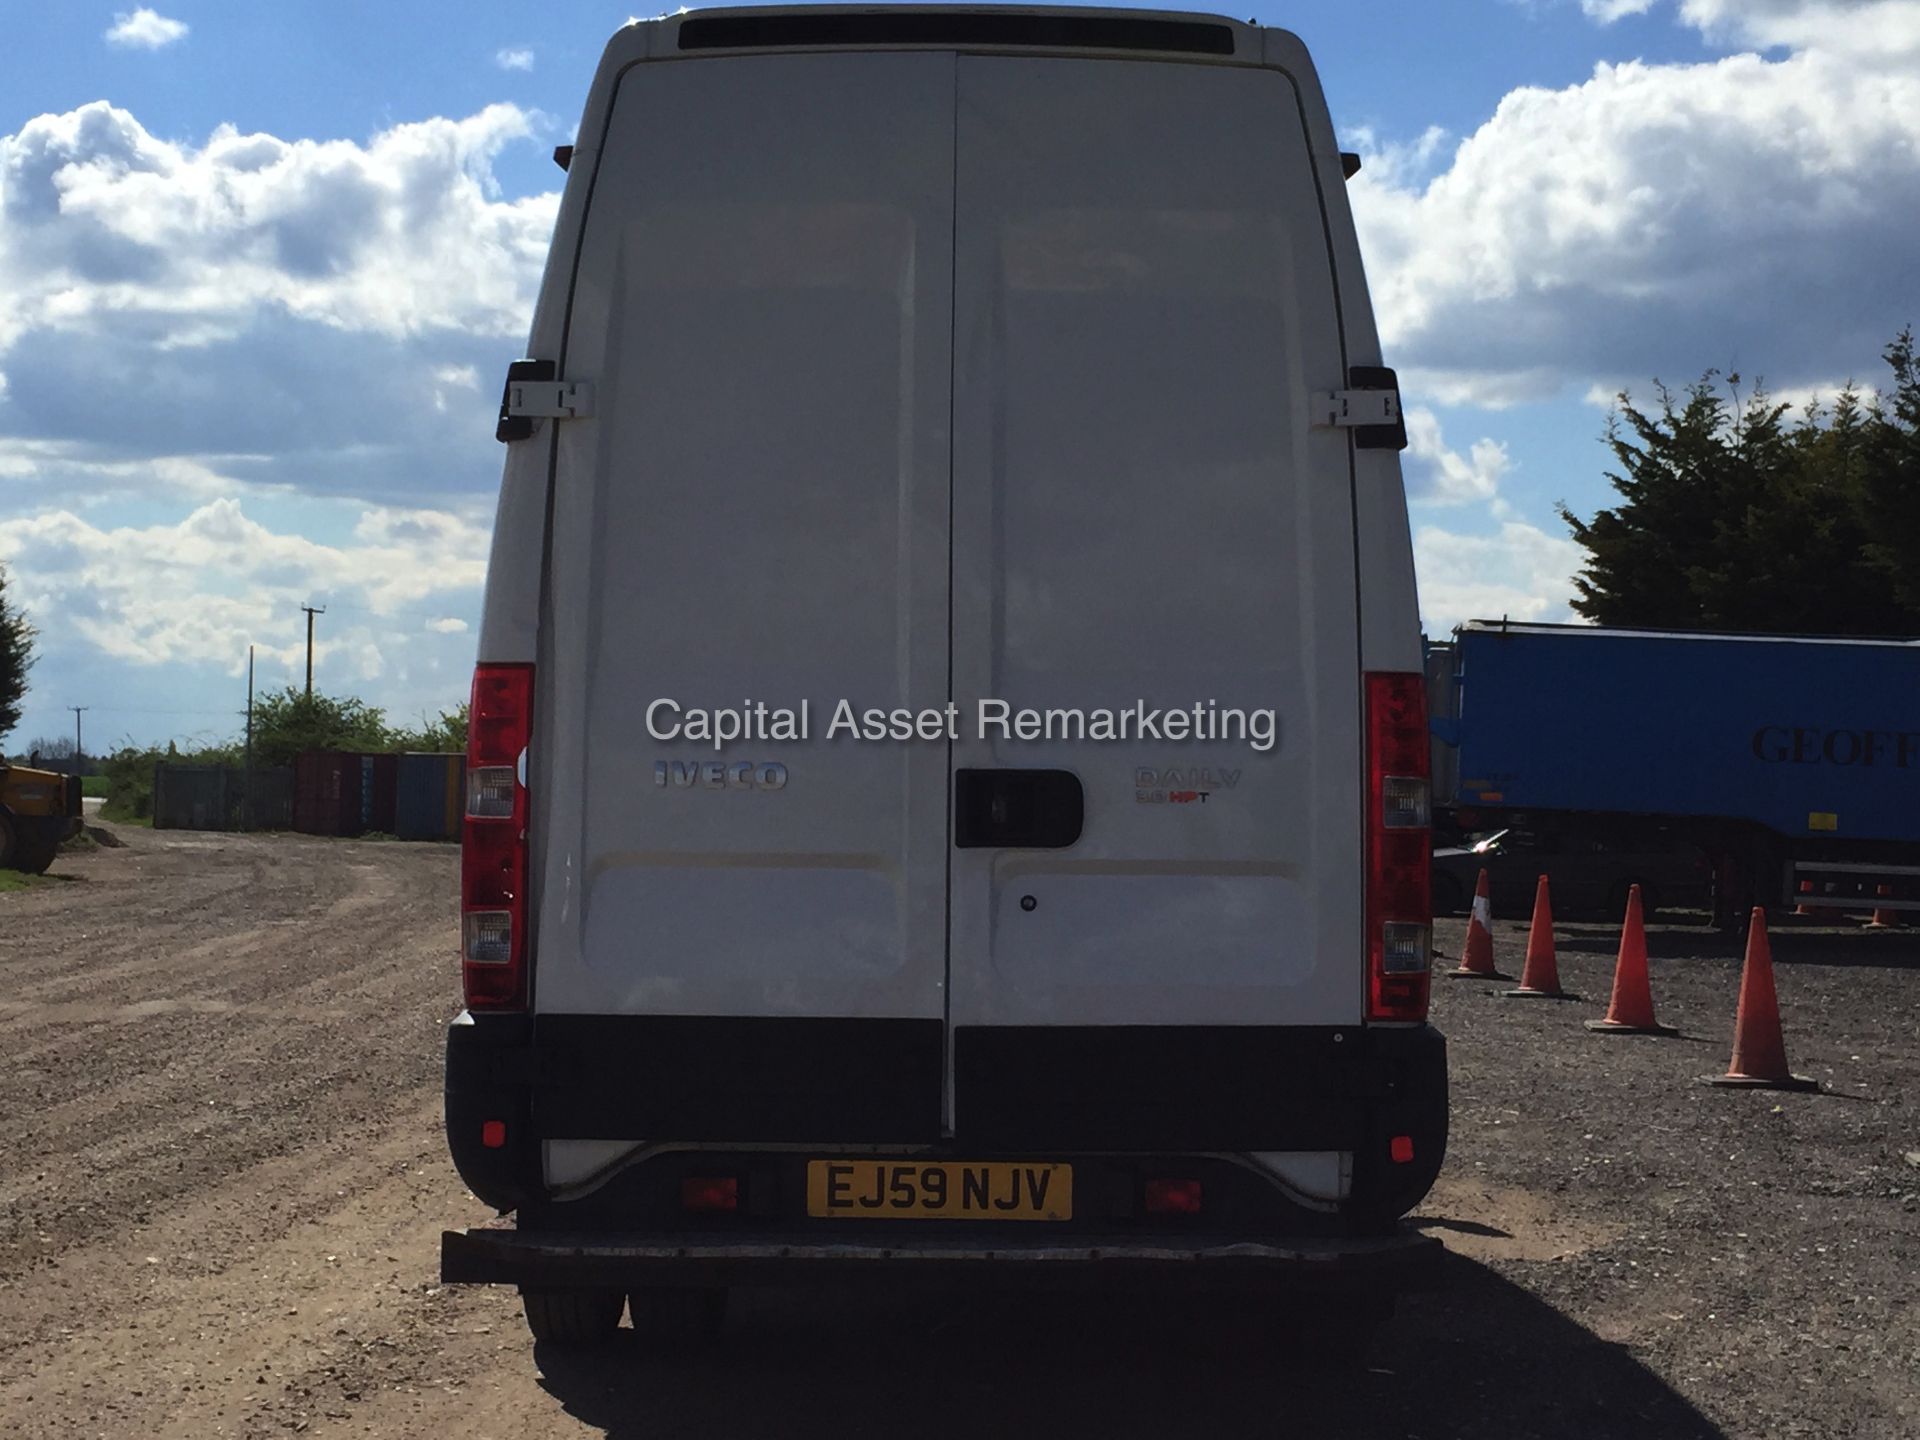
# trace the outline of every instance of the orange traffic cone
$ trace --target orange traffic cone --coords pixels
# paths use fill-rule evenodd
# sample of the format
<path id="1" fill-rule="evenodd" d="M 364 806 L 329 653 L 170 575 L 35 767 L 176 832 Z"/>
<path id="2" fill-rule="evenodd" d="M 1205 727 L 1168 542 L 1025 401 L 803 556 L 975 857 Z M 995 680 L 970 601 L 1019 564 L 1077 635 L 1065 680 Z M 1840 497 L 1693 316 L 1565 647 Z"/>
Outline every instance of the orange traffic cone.
<path id="1" fill-rule="evenodd" d="M 1794 915 L 1804 917 L 1813 915 L 1814 911 L 1804 898 L 1799 901 L 1793 912 Z M 1812 893 L 1814 887 L 1812 881 L 1804 880 L 1799 883 L 1798 892 L 1803 897 Z"/>
<path id="2" fill-rule="evenodd" d="M 1788 1068 L 1775 989 L 1764 909 L 1756 907 L 1752 913 L 1739 997 L 1732 1058 L 1729 1070 L 1724 1076 L 1705 1077 L 1706 1083 L 1718 1086 L 1806 1091 L 1820 1089 L 1819 1081 L 1791 1074 Z"/>
<path id="3" fill-rule="evenodd" d="M 1444 973 L 1451 978 L 1463 978 L 1505 980 L 1513 978 L 1498 971 L 1493 957 L 1488 872 L 1483 867 L 1479 873 L 1462 960 L 1459 967 Z"/>
<path id="4" fill-rule="evenodd" d="M 1676 1028 L 1656 1022 L 1651 994 L 1640 887 L 1636 884 L 1630 888 L 1608 1015 L 1603 1019 L 1586 1022 L 1586 1028 L 1595 1032 L 1612 1033 L 1675 1035 L 1679 1033 Z"/>
<path id="5" fill-rule="evenodd" d="M 1899 923 L 1899 913 L 1893 909 L 1875 908 L 1866 928 L 1896 928 Z M 1878 897 L 1884 898 L 1892 896 L 1893 886 L 1884 884 L 1877 887 L 1876 893 Z"/>
<path id="6" fill-rule="evenodd" d="M 1543 874 L 1539 877 L 1520 986 L 1501 993 L 1507 997 L 1571 999 L 1577 998 L 1562 990 L 1557 971 L 1557 960 L 1552 929 L 1548 876 Z"/>

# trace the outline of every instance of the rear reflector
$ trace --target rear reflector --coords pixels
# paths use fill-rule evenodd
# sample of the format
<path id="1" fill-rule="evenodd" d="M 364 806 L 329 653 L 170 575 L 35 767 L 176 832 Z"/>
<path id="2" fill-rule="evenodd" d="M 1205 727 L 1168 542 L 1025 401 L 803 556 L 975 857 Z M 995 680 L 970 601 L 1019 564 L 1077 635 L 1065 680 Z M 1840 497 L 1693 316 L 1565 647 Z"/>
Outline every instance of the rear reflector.
<path id="1" fill-rule="evenodd" d="M 1427 1017 L 1430 981 L 1431 921 L 1430 741 L 1426 716 L 1424 676 L 1416 673 L 1371 673 L 1366 676 L 1367 747 L 1366 902 L 1368 957 L 1368 1019 L 1382 1021 L 1419 1022 Z"/>
<path id="2" fill-rule="evenodd" d="M 1383 782 L 1382 823 L 1389 828 L 1425 827 L 1430 825 L 1429 786 L 1425 779 L 1400 776 L 1385 776 Z"/>
<path id="3" fill-rule="evenodd" d="M 481 911 L 468 911 L 464 918 L 465 958 L 470 964 L 510 965 L 513 955 L 513 937 L 512 912 L 507 910 Z"/>
<path id="4" fill-rule="evenodd" d="M 739 1183 L 736 1177 L 684 1178 L 681 1183 L 681 1195 L 683 1210 L 698 1213 L 733 1212 L 738 1210 Z"/>
<path id="5" fill-rule="evenodd" d="M 533 669 L 527 664 L 482 664 L 476 668 L 470 708 L 465 817 L 462 841 L 462 958 L 466 1004 L 473 1010 L 514 1010 L 526 1007 L 526 913 L 528 793 L 524 783 L 526 754 L 530 733 Z"/>
<path id="6" fill-rule="evenodd" d="M 1144 1208 L 1148 1214 L 1166 1214 L 1188 1215 L 1201 1213 L 1203 1199 L 1201 1183 L 1197 1180 L 1185 1179 L 1149 1179 L 1144 1188 Z"/>
<path id="7" fill-rule="evenodd" d="M 1412 1137 L 1408 1135 L 1397 1135 L 1390 1139 L 1390 1155 L 1393 1162 L 1399 1164 L 1408 1164 L 1414 1160 L 1414 1146 Z"/>
<path id="8" fill-rule="evenodd" d="M 486 766 L 470 769 L 467 777 L 466 812 L 471 817 L 504 819 L 511 818 L 515 799 L 516 781 L 515 769 L 510 766 Z"/>
<path id="9" fill-rule="evenodd" d="M 494 1119 L 484 1121 L 482 1127 L 482 1143 L 485 1148 L 494 1149 L 504 1148 L 506 1141 L 506 1126 L 504 1121 Z"/>

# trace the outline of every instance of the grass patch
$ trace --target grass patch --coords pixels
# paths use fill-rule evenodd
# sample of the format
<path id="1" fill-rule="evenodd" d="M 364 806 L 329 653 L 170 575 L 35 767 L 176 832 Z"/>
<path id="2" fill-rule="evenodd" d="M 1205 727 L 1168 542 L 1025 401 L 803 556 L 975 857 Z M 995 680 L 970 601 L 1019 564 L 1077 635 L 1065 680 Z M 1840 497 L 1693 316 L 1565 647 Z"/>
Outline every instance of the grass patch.
<path id="1" fill-rule="evenodd" d="M 152 820 L 150 816 L 143 817 L 132 814 L 128 809 L 116 807 L 110 803 L 101 807 L 98 813 L 98 819 L 120 825 L 127 825 L 151 828 Z"/>
<path id="2" fill-rule="evenodd" d="M 0 894 L 37 888 L 45 882 L 43 877 L 28 875 L 22 872 L 7 868 L 0 868 Z"/>
<path id="3" fill-rule="evenodd" d="M 104 798 L 108 793 L 108 778 L 104 775 L 82 776 L 81 791 L 83 797 L 94 798 Z"/>

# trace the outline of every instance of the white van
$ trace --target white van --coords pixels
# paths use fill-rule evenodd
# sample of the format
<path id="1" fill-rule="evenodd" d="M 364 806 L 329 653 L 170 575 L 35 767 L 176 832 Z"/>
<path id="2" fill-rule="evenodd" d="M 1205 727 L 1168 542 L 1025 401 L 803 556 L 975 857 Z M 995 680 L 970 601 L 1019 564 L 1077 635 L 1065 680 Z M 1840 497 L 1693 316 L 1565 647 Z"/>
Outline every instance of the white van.
<path id="1" fill-rule="evenodd" d="M 610 41 L 582 117 L 531 335 L 501 407 L 506 459 L 474 687 L 463 872 L 465 1011 L 449 1032 L 446 1115 L 453 1157 L 474 1193 L 516 1221 L 446 1235 L 444 1279 L 519 1284 L 537 1338 L 589 1342 L 620 1320 L 668 1333 L 711 1325 L 730 1285 L 858 1272 L 1307 1281 L 1422 1249 L 1397 1226 L 1439 1170 L 1447 1129 L 1445 1046 L 1428 1024 L 1428 749 L 1397 388 L 1381 359 L 1327 103 L 1294 35 L 1212 16 L 1069 8 L 806 8 L 698 11 L 627 26 Z"/>

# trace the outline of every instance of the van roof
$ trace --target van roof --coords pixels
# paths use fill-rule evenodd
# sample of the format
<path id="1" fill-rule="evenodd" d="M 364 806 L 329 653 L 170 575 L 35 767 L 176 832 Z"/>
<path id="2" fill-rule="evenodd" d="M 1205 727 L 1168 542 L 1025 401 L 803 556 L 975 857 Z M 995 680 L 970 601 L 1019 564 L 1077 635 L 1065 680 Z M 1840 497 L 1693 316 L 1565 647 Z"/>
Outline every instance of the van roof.
<path id="1" fill-rule="evenodd" d="M 920 48 L 1106 50 L 1258 63 L 1266 58 L 1262 27 L 1213 13 L 1095 7 L 977 5 L 799 5 L 688 10 L 651 19 L 630 21 L 610 42 L 606 60 L 617 65 L 678 54 L 749 50 Z"/>

